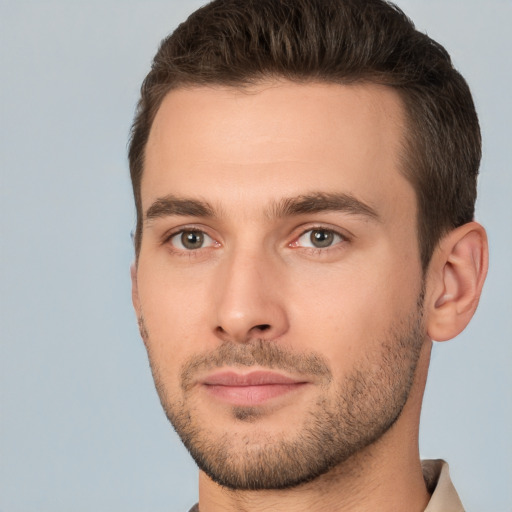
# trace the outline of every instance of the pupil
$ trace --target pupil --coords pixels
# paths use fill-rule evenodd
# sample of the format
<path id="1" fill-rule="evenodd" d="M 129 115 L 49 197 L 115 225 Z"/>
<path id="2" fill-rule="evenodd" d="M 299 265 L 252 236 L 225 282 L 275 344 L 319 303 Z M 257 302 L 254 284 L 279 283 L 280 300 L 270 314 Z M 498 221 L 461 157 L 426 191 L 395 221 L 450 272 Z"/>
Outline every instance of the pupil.
<path id="1" fill-rule="evenodd" d="M 189 249 L 196 249 L 201 247 L 204 241 L 204 237 L 202 233 L 198 232 L 184 232 L 181 237 L 181 239 L 183 246 Z"/>
<path id="2" fill-rule="evenodd" d="M 314 230 L 311 234 L 311 241 L 314 246 L 320 248 L 327 247 L 332 244 L 335 235 L 331 232 L 323 230 Z"/>

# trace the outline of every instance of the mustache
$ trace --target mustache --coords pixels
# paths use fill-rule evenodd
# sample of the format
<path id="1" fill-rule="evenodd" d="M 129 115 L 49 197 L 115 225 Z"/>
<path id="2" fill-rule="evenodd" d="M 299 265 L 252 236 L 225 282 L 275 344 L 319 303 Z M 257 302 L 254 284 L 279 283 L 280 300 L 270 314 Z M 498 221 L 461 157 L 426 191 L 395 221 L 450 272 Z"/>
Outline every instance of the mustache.
<path id="1" fill-rule="evenodd" d="M 274 342 L 260 339 L 256 339 L 245 343 L 225 342 L 217 348 L 207 353 L 195 356 L 189 359 L 184 365 L 181 372 L 181 386 L 184 391 L 188 391 L 195 383 L 195 375 L 200 372 L 204 372 L 226 366 L 241 367 L 261 366 L 270 369 L 276 369 L 306 376 L 314 376 L 328 384 L 332 379 L 332 373 L 323 357 L 314 352 L 304 353 L 294 353 L 283 348 Z"/>

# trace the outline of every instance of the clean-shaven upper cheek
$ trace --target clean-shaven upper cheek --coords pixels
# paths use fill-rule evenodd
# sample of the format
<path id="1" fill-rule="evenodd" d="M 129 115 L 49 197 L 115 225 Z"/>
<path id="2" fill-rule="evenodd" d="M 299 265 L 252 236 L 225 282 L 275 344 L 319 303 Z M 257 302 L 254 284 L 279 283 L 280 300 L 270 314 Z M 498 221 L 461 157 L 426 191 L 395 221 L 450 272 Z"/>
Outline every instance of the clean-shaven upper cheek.
<path id="1" fill-rule="evenodd" d="M 373 254 L 354 255 L 334 264 L 323 264 L 299 261 L 286 265 L 279 265 L 279 272 L 269 272 L 273 278 L 255 279 L 253 288 L 245 291 L 246 297 L 239 300 L 255 300 L 254 307 L 262 307 L 259 302 L 269 301 L 273 308 L 279 308 L 286 317 L 287 329 L 277 341 L 298 352 L 315 350 L 334 360 L 334 366 L 341 371 L 348 371 L 360 354 L 372 349 L 393 322 L 415 307 L 419 289 L 415 273 L 399 258 L 374 249 Z M 142 256 L 139 265 L 139 293 L 153 351 L 158 357 L 160 366 L 176 368 L 189 357 L 216 348 L 221 342 L 215 333 L 219 317 L 218 309 L 229 291 L 221 261 L 197 265 L 191 264 L 189 270 L 175 272 L 169 262 L 146 265 Z M 406 278 L 409 286 L 404 286 Z"/>

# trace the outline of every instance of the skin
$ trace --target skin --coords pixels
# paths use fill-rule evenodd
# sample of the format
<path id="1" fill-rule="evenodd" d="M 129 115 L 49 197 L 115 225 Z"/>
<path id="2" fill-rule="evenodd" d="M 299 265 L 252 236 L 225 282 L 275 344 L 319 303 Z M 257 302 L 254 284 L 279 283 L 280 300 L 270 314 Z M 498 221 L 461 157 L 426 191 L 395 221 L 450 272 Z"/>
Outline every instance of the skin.
<path id="1" fill-rule="evenodd" d="M 393 371 L 385 365 L 383 345 L 392 345 L 412 319 L 421 326 L 415 333 L 417 360 L 404 363 L 403 372 L 412 368 L 414 376 L 401 413 L 391 428 L 326 473 L 305 484 L 288 489 L 251 491 L 227 489 L 200 471 L 200 512 L 247 510 L 340 510 L 423 511 L 429 499 L 421 472 L 418 450 L 418 425 L 432 339 L 448 339 L 463 329 L 476 307 L 487 264 L 485 233 L 475 222 L 450 232 L 437 249 L 425 280 L 422 275 L 416 231 L 416 200 L 414 191 L 399 169 L 405 118 L 400 98 L 389 88 L 370 85 L 293 84 L 285 81 L 259 84 L 248 89 L 201 87 L 174 90 L 166 97 L 157 114 L 148 141 L 141 191 L 144 221 L 140 255 L 132 271 L 134 305 L 164 408 L 188 414 L 193 425 L 206 427 L 196 435 L 214 442 L 228 436 L 232 455 L 258 449 L 270 440 L 280 442 L 297 440 L 322 397 L 332 405 L 358 367 L 382 388 Z M 288 354 L 316 356 L 329 368 L 329 380 L 287 367 L 278 372 L 306 384 L 274 397 L 252 404 L 244 394 L 242 406 L 213 393 L 203 380 L 214 370 L 206 365 L 193 373 L 185 390 L 181 378 L 189 363 L 216 353 L 225 345 L 244 352 L 257 343 L 273 344 Z M 343 208 L 309 212 L 283 208 L 283 200 L 298 201 L 304 196 L 344 198 Z M 204 244 L 193 250 L 183 245 L 182 230 L 205 233 Z M 311 229 L 336 234 L 327 248 L 311 247 Z M 231 362 L 220 367 L 239 374 L 269 368 L 255 361 L 249 368 Z M 423 307 L 417 304 L 423 289 Z"/>

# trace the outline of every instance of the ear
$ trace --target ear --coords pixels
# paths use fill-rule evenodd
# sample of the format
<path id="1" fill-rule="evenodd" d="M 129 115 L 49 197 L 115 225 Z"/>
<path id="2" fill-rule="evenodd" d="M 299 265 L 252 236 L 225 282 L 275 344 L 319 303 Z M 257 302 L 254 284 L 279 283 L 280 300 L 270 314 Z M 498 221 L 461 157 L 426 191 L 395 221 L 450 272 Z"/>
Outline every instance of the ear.
<path id="1" fill-rule="evenodd" d="M 486 233 L 483 227 L 475 222 L 470 222 L 450 231 L 440 242 L 432 257 L 427 278 L 427 324 L 427 331 L 430 338 L 439 341 L 444 341 L 454 337 L 464 330 L 471 319 L 477 307 L 488 268 L 488 246 Z"/>
<path id="2" fill-rule="evenodd" d="M 140 309 L 140 304 L 138 291 L 137 272 L 137 267 L 135 262 L 131 264 L 130 269 L 131 278 L 132 286 L 132 303 L 134 308 L 137 315 L 139 315 Z"/>

